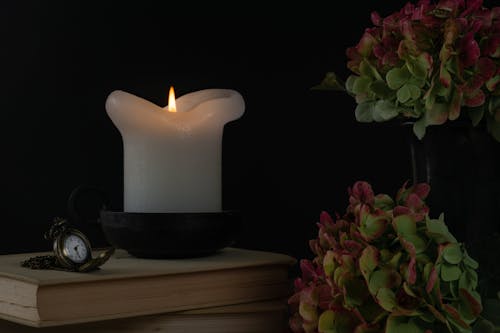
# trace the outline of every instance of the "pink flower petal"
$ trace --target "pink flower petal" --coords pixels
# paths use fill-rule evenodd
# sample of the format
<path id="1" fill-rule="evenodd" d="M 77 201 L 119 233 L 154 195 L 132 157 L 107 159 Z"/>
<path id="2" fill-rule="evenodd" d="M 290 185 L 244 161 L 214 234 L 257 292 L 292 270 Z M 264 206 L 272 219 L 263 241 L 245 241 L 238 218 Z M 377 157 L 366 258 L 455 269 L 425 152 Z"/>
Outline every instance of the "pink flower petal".
<path id="1" fill-rule="evenodd" d="M 409 215 L 411 214 L 411 210 L 407 207 L 403 206 L 397 206 L 393 209 L 393 213 L 394 217 L 396 217 L 402 215 Z"/>
<path id="2" fill-rule="evenodd" d="M 319 308 L 324 310 L 328 309 L 330 304 L 332 301 L 332 291 L 331 287 L 327 284 L 323 284 L 317 288 L 319 299 L 318 304 Z"/>
<path id="3" fill-rule="evenodd" d="M 356 47 L 356 48 L 358 52 L 361 56 L 366 57 L 371 53 L 374 45 L 375 45 L 376 41 L 374 37 L 369 32 L 365 31 L 360 41 Z"/>
<path id="4" fill-rule="evenodd" d="M 465 17 L 471 14 L 472 14 L 482 7 L 483 3 L 483 0 L 468 0 L 466 9 L 462 12 L 461 17 Z"/>
<path id="5" fill-rule="evenodd" d="M 438 9 L 443 10 L 450 13 L 450 16 L 455 16 L 459 9 L 460 8 L 464 6 L 464 1 L 462 0 L 440 0 L 436 7 Z"/>
<path id="6" fill-rule="evenodd" d="M 382 26 L 383 22 L 383 20 L 379 14 L 379 13 L 375 11 L 371 13 L 371 19 L 372 23 L 376 26 Z"/>
<path id="7" fill-rule="evenodd" d="M 408 2 L 403 8 L 402 11 L 403 14 L 408 15 L 412 15 L 413 11 L 414 11 L 415 7 L 412 3 Z"/>
<path id="8" fill-rule="evenodd" d="M 500 19 L 500 7 L 495 7 L 491 9 L 492 13 L 492 19 L 496 20 Z"/>
<path id="9" fill-rule="evenodd" d="M 373 53 L 376 57 L 380 59 L 383 58 L 386 52 L 382 44 L 376 44 L 373 49 Z"/>
<path id="10" fill-rule="evenodd" d="M 294 281 L 294 287 L 296 291 L 299 291 L 305 288 L 308 285 L 300 278 L 296 278 Z"/>
<path id="11" fill-rule="evenodd" d="M 320 214 L 320 223 L 325 226 L 330 226 L 334 224 L 334 221 L 328 212 L 324 211 L 323 210 Z"/>
<path id="12" fill-rule="evenodd" d="M 406 201 L 406 205 L 411 209 L 416 209 L 422 207 L 424 203 L 423 202 L 420 198 L 419 196 L 414 193 L 410 193 Z"/>
<path id="13" fill-rule="evenodd" d="M 313 265 L 309 260 L 305 259 L 301 259 L 300 262 L 300 266 L 302 273 L 302 279 L 307 282 L 313 280 L 316 276 L 316 271 Z"/>
<path id="14" fill-rule="evenodd" d="M 429 293 L 432 291 L 437 280 L 437 271 L 434 266 L 431 270 L 426 286 L 426 292 Z"/>
<path id="15" fill-rule="evenodd" d="M 357 181 L 353 186 L 351 190 L 351 195 L 350 200 L 351 204 L 362 203 L 370 205 L 374 205 L 374 198 L 375 198 L 373 190 L 370 184 L 364 181 Z"/>
<path id="16" fill-rule="evenodd" d="M 422 199 L 428 198 L 427 197 L 430 191 L 430 185 L 426 183 L 419 183 L 413 186 L 413 193 L 414 193 L 420 197 Z"/>
<path id="17" fill-rule="evenodd" d="M 495 74 L 497 70 L 495 63 L 492 59 L 485 57 L 481 57 L 478 61 L 477 67 L 478 71 L 478 75 L 484 80 L 482 81 L 487 81 L 492 78 Z"/>
<path id="18" fill-rule="evenodd" d="M 500 56 L 500 34 L 497 34 L 492 36 L 484 43 L 483 52 L 484 54 L 492 57 L 499 58 Z"/>
<path id="19" fill-rule="evenodd" d="M 446 88 L 449 88 L 452 80 L 451 75 L 447 69 L 445 67 L 443 63 L 442 63 L 440 67 L 440 73 L 439 80 L 442 85 Z"/>
<path id="20" fill-rule="evenodd" d="M 309 286 L 301 291 L 300 296 L 300 302 L 315 306 L 318 304 L 318 295 L 314 286 Z"/>
<path id="21" fill-rule="evenodd" d="M 500 73 L 496 75 L 487 82 L 486 81 L 486 86 L 489 91 L 495 91 L 497 87 L 500 82 Z"/>
<path id="22" fill-rule="evenodd" d="M 481 89 L 478 89 L 475 93 L 468 95 L 465 96 L 464 101 L 465 106 L 472 107 L 477 107 L 483 105 L 486 99 L 486 97 L 484 93 Z"/>
<path id="23" fill-rule="evenodd" d="M 472 311 L 473 316 L 479 316 L 483 309 L 482 304 L 467 290 L 462 288 L 459 290 L 461 295 L 467 300 L 469 306 Z"/>
<path id="24" fill-rule="evenodd" d="M 460 42 L 460 57 L 463 67 L 467 68 L 475 64 L 479 58 L 480 54 L 480 50 L 479 46 L 477 42 L 474 38 L 474 33 L 469 33 L 464 36 Z"/>
<path id="25" fill-rule="evenodd" d="M 408 282 L 410 285 L 415 284 L 417 276 L 416 271 L 416 250 L 414 245 L 402 237 L 400 237 L 400 241 L 403 248 L 407 251 L 410 256 L 410 261 L 408 265 Z"/>

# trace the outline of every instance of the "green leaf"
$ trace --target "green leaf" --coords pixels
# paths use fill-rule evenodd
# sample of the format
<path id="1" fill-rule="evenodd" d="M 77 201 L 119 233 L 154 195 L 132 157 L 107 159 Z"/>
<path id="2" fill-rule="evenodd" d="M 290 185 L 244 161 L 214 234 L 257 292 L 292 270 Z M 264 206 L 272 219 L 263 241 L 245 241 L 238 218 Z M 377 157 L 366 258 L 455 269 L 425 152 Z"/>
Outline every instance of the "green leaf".
<path id="1" fill-rule="evenodd" d="M 459 279 L 462 273 L 462 272 L 459 267 L 455 265 L 451 265 L 444 263 L 441 267 L 441 272 L 440 270 L 442 280 L 446 282 L 454 281 Z"/>
<path id="2" fill-rule="evenodd" d="M 494 324 L 489 321 L 485 319 L 479 319 L 473 327 L 472 333 L 495 333 L 495 329 Z"/>
<path id="3" fill-rule="evenodd" d="M 458 284 L 458 289 L 474 290 L 477 286 L 477 272 L 475 276 L 468 271 L 466 271 L 461 274 Z"/>
<path id="4" fill-rule="evenodd" d="M 487 120 L 487 125 L 488 131 L 493 137 L 496 141 L 500 142 L 500 122 L 494 121 L 496 120 L 492 117 L 488 117 Z"/>
<path id="5" fill-rule="evenodd" d="M 320 315 L 318 323 L 318 331 L 321 333 L 337 333 L 335 327 L 335 313 L 331 310 L 326 310 Z"/>
<path id="6" fill-rule="evenodd" d="M 481 106 L 473 108 L 468 108 L 468 112 L 467 112 L 472 122 L 473 126 L 477 126 L 483 118 L 485 109 L 485 104 L 481 105 Z"/>
<path id="7" fill-rule="evenodd" d="M 449 290 L 454 299 L 459 297 L 458 290 L 458 284 L 457 280 L 447 282 L 449 283 Z"/>
<path id="8" fill-rule="evenodd" d="M 465 252 L 464 257 L 464 261 L 465 265 L 466 265 L 472 268 L 473 269 L 477 269 L 479 266 L 478 262 L 476 261 L 468 255 L 467 251 L 463 251 Z"/>
<path id="9" fill-rule="evenodd" d="M 396 287 L 400 285 L 402 281 L 400 274 L 398 272 L 388 269 L 381 269 L 375 271 L 371 274 L 370 279 L 368 286 L 369 290 L 372 295 L 376 295 L 380 288 L 392 288 Z"/>
<path id="10" fill-rule="evenodd" d="M 482 316 L 496 325 L 500 326 L 500 299 L 488 298 L 483 300 L 483 304 L 484 310 L 483 308 Z"/>
<path id="11" fill-rule="evenodd" d="M 421 89 L 417 86 L 412 84 L 408 84 L 405 86 L 407 86 L 410 92 L 411 98 L 413 100 L 417 100 L 421 95 Z"/>
<path id="12" fill-rule="evenodd" d="M 411 235 L 415 235 L 417 231 L 416 224 L 415 220 L 410 216 L 408 215 L 399 215 L 393 219 L 393 224 L 395 229 L 399 236 L 400 235 L 404 235 L 402 236 Z"/>
<path id="13" fill-rule="evenodd" d="M 345 291 L 344 298 L 345 303 L 347 306 L 352 308 L 361 306 L 368 295 L 368 290 L 367 290 L 365 282 L 359 278 L 354 278 L 346 281 L 344 284 Z"/>
<path id="14" fill-rule="evenodd" d="M 365 59 L 363 60 L 362 60 L 359 66 L 359 70 L 362 75 L 363 76 L 367 76 L 372 78 L 376 80 L 383 80 L 383 79 L 378 72 L 376 68 L 372 65 Z"/>
<path id="15" fill-rule="evenodd" d="M 425 331 L 425 329 L 418 326 L 414 323 L 410 321 L 410 322 L 399 325 L 398 330 L 399 328 L 399 332 L 412 333 L 424 333 Z"/>
<path id="16" fill-rule="evenodd" d="M 346 88 L 348 92 L 353 93 L 353 88 L 355 81 L 360 77 L 355 75 L 350 75 L 347 79 L 345 85 Z"/>
<path id="17" fill-rule="evenodd" d="M 398 101 L 402 103 L 405 103 L 409 101 L 416 101 L 420 96 L 421 92 L 420 88 L 415 85 L 410 83 L 406 83 L 400 88 L 399 89 L 396 95 L 397 95 Z"/>
<path id="18" fill-rule="evenodd" d="M 495 75 L 485 83 L 486 88 L 490 91 L 493 92 L 500 82 L 500 75 Z"/>
<path id="19" fill-rule="evenodd" d="M 426 130 L 427 125 L 425 117 L 423 117 L 421 118 L 413 124 L 413 132 L 417 137 L 420 141 L 425 136 Z"/>
<path id="20" fill-rule="evenodd" d="M 427 76 L 432 65 L 430 61 L 431 57 L 427 54 L 426 53 L 422 53 L 416 58 L 411 58 L 411 60 L 407 61 L 406 65 L 407 65 L 408 69 L 412 75 L 420 79 L 425 79 Z"/>
<path id="21" fill-rule="evenodd" d="M 400 316 L 396 316 L 391 314 L 387 319 L 386 324 L 386 328 L 385 333 L 401 333 L 403 332 L 399 330 L 399 326 L 404 323 L 407 319 L 407 318 Z"/>
<path id="22" fill-rule="evenodd" d="M 425 112 L 425 106 L 421 98 L 418 100 L 417 100 L 413 109 L 412 114 L 415 118 L 420 118 Z"/>
<path id="23" fill-rule="evenodd" d="M 408 80 L 408 84 L 410 84 L 419 87 L 417 88 L 422 88 L 424 87 L 426 82 L 425 79 L 420 79 L 413 76 Z"/>
<path id="24" fill-rule="evenodd" d="M 425 281 L 429 280 L 430 275 L 431 271 L 434 266 L 433 263 L 429 262 L 427 263 L 426 263 L 424 267 L 422 272 L 423 276 L 423 280 Z"/>
<path id="25" fill-rule="evenodd" d="M 486 88 L 491 92 L 493 92 L 500 82 L 500 75 L 497 75 L 493 77 L 485 83 Z"/>
<path id="26" fill-rule="evenodd" d="M 387 319 L 386 324 L 385 333 L 418 333 L 431 332 L 426 330 L 426 328 L 421 321 L 417 321 L 406 316 L 400 316 L 390 315 Z M 435 332 L 438 333 L 438 331 Z"/>
<path id="27" fill-rule="evenodd" d="M 407 84 L 404 84 L 397 92 L 397 98 L 400 103 L 404 103 L 410 100 L 411 96 L 411 93 L 409 88 Z"/>
<path id="28" fill-rule="evenodd" d="M 399 262 L 403 254 L 402 252 L 396 252 L 386 263 L 386 267 L 394 269 L 398 269 L 399 267 Z"/>
<path id="29" fill-rule="evenodd" d="M 386 76 L 386 80 L 388 85 L 390 89 L 396 90 L 403 86 L 406 82 L 410 79 L 411 75 L 406 66 L 401 67 L 403 68 L 394 68 L 389 71 Z"/>
<path id="30" fill-rule="evenodd" d="M 465 273 L 467 278 L 470 282 L 474 289 L 477 287 L 478 283 L 478 273 L 474 270 L 466 266 L 465 269 L 466 272 Z"/>
<path id="31" fill-rule="evenodd" d="M 500 96 L 492 96 L 489 101 L 488 108 L 489 111 L 491 115 L 493 115 L 497 114 L 495 113 L 500 111 Z"/>
<path id="32" fill-rule="evenodd" d="M 383 100 L 379 100 L 381 101 L 376 102 L 373 114 L 373 119 L 380 122 L 389 120 L 397 116 L 399 112 L 399 108 L 393 103 L 389 101 Z"/>
<path id="33" fill-rule="evenodd" d="M 368 245 L 363 251 L 360 257 L 359 262 L 359 267 L 362 274 L 367 282 L 368 282 L 371 274 L 375 269 L 378 265 L 379 257 L 379 251 L 374 246 Z"/>
<path id="34" fill-rule="evenodd" d="M 379 306 L 375 301 L 373 297 L 368 297 L 365 301 L 362 306 L 358 307 L 358 309 L 362 317 L 368 322 L 377 322 L 382 319 L 386 317 L 386 311 Z"/>
<path id="35" fill-rule="evenodd" d="M 336 284 L 339 284 L 341 276 L 344 274 L 344 270 L 342 266 L 336 267 L 333 273 L 333 279 Z"/>
<path id="36" fill-rule="evenodd" d="M 443 314 L 432 305 L 430 304 L 426 304 L 428 309 L 432 314 L 435 318 L 443 323 L 447 323 L 447 321 Z"/>
<path id="37" fill-rule="evenodd" d="M 366 212 L 361 215 L 360 225 L 359 226 L 359 230 L 361 234 L 366 240 L 370 241 L 375 239 L 381 236 L 386 229 L 387 221 L 387 215 L 383 214 L 374 214 Z"/>
<path id="38" fill-rule="evenodd" d="M 334 257 L 334 252 L 332 251 L 327 251 L 327 252 L 323 259 L 323 268 L 326 276 L 331 277 L 336 267 L 336 263 Z"/>
<path id="39" fill-rule="evenodd" d="M 440 125 L 446 122 L 448 118 L 448 105 L 444 103 L 434 103 L 434 104 L 432 108 L 427 110 L 425 114 L 426 121 L 427 125 Z"/>
<path id="40" fill-rule="evenodd" d="M 355 110 L 355 116 L 357 121 L 365 123 L 372 122 L 373 120 L 373 114 L 375 103 L 373 102 L 366 102 L 364 103 L 358 104 Z"/>
<path id="41" fill-rule="evenodd" d="M 435 90 L 432 86 L 429 91 L 425 94 L 423 98 L 425 103 L 424 104 L 426 110 L 428 110 L 432 109 L 436 101 L 436 97 Z"/>
<path id="42" fill-rule="evenodd" d="M 355 100 L 357 104 L 360 104 L 370 102 L 374 102 L 376 98 L 375 98 L 374 94 L 370 91 L 368 91 L 368 92 L 355 95 Z"/>
<path id="43" fill-rule="evenodd" d="M 459 289 L 461 303 L 459 309 L 463 311 L 467 315 L 462 317 L 467 317 L 471 319 L 475 319 L 481 313 L 483 309 L 481 303 L 481 297 L 478 292 L 473 290 Z"/>
<path id="44" fill-rule="evenodd" d="M 304 320 L 311 321 L 316 321 L 318 317 L 317 310 L 317 306 L 305 302 L 301 302 L 299 306 L 299 313 Z"/>
<path id="45" fill-rule="evenodd" d="M 344 82 L 337 78 L 336 74 L 332 72 L 328 72 L 325 76 L 321 83 L 312 87 L 313 90 L 328 90 L 341 91 L 345 91 L 346 89 L 344 88 L 345 84 Z"/>
<path id="46" fill-rule="evenodd" d="M 377 293 L 376 297 L 379 305 L 384 309 L 387 311 L 392 312 L 397 306 L 397 304 L 395 294 L 391 289 L 387 288 L 380 288 Z"/>
<path id="47" fill-rule="evenodd" d="M 462 261 L 463 255 L 459 244 L 451 243 L 453 244 L 450 244 L 446 245 L 443 251 L 443 257 L 448 263 L 453 264 L 458 264 Z"/>
<path id="48" fill-rule="evenodd" d="M 456 238 L 449 232 L 448 228 L 444 222 L 444 214 L 441 214 L 439 219 L 431 219 L 427 217 L 426 220 L 427 234 L 439 244 L 446 243 L 446 242 L 457 243 Z"/>
<path id="49" fill-rule="evenodd" d="M 437 96 L 446 97 L 448 97 L 451 93 L 452 89 L 452 85 L 451 84 L 447 87 L 443 86 L 439 81 L 438 83 L 436 83 L 434 91 Z"/>
<path id="50" fill-rule="evenodd" d="M 418 297 L 411 288 L 408 284 L 409 283 L 405 282 L 403 284 L 403 288 L 407 295 L 408 293 L 408 295 L 416 298 Z"/>
<path id="51" fill-rule="evenodd" d="M 463 322 L 460 322 L 454 318 L 450 316 L 448 316 L 448 320 L 452 327 L 452 331 L 448 331 L 450 332 L 463 333 L 471 333 L 471 329 L 473 329 L 469 326 L 466 328 L 462 326 L 467 324 L 464 322 L 466 321 L 460 320 Z"/>
<path id="52" fill-rule="evenodd" d="M 415 234 L 411 234 L 404 236 L 405 237 L 403 238 L 414 245 L 416 254 L 419 254 L 424 252 L 427 246 L 426 242 L 420 237 Z"/>
<path id="53" fill-rule="evenodd" d="M 374 81 L 370 84 L 369 89 L 378 97 L 385 100 L 391 99 L 394 93 L 393 90 L 390 89 L 385 82 L 381 80 L 376 80 L 378 81 Z"/>
<path id="54" fill-rule="evenodd" d="M 375 198 L 374 207 L 377 208 L 381 209 L 385 211 L 393 209 L 395 204 L 393 200 L 389 195 L 385 194 L 379 194 L 375 196 Z"/>
<path id="55" fill-rule="evenodd" d="M 369 77 L 365 76 L 360 76 L 362 77 L 357 78 L 353 85 L 352 90 L 353 93 L 357 95 L 365 93 L 370 91 L 369 87 L 372 81 L 373 80 Z"/>
<path id="56" fill-rule="evenodd" d="M 419 263 L 424 264 L 429 263 L 432 261 L 426 253 L 417 253 L 417 254 L 416 258 Z M 423 238 L 422 240 L 424 240 Z"/>
<path id="57" fill-rule="evenodd" d="M 355 327 L 357 324 L 357 319 L 355 318 L 351 315 L 343 313 L 342 315 L 339 315 L 334 318 L 335 332 L 336 333 L 349 333 L 353 332 Z"/>

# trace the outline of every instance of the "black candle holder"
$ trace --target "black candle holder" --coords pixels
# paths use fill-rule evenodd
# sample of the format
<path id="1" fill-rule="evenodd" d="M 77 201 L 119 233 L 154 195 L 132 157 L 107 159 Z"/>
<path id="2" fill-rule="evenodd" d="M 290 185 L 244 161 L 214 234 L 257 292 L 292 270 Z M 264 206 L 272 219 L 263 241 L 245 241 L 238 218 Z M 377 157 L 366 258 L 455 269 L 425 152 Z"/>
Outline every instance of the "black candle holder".
<path id="1" fill-rule="evenodd" d="M 113 246 L 126 250 L 135 257 L 148 258 L 183 258 L 207 256 L 233 244 L 240 229 L 241 217 L 237 211 L 229 211 L 202 213 L 140 213 L 103 210 L 100 213 L 100 222 L 107 241 Z"/>

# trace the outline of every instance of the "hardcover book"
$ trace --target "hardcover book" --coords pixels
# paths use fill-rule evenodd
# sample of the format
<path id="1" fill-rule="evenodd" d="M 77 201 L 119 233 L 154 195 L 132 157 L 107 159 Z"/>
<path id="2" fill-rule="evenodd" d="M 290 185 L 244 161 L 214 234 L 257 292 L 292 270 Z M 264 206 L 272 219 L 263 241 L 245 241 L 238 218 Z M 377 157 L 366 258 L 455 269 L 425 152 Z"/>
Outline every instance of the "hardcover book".
<path id="1" fill-rule="evenodd" d="M 35 328 L 0 319 L 0 332 L 17 333 L 137 333 L 157 333 L 181 333 L 192 332 L 215 333 L 281 333 L 286 331 L 288 319 L 287 304 L 286 300 L 271 300 L 208 308 L 156 315 L 152 315 L 67 325 Z"/>
<path id="2" fill-rule="evenodd" d="M 138 259 L 123 251 L 118 251 L 97 271 L 89 273 L 78 273 L 50 270 L 37 270 L 21 267 L 20 263 L 30 257 L 47 253 L 30 253 L 0 256 L 0 318 L 6 320 L 35 327 L 54 326 L 157 314 L 196 310 L 270 300 L 285 299 L 290 295 L 291 286 L 288 274 L 290 266 L 295 263 L 295 259 L 283 254 L 234 248 L 227 248 L 214 255 L 198 258 L 170 260 Z"/>

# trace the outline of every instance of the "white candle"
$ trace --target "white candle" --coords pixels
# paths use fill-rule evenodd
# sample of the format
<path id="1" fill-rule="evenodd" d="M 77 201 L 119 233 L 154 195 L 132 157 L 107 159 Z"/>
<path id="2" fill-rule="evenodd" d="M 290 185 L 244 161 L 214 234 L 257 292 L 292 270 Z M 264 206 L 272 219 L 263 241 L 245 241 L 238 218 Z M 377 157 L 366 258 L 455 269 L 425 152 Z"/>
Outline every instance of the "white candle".
<path id="1" fill-rule="evenodd" d="M 208 89 L 186 94 L 176 100 L 176 112 L 172 112 L 173 104 L 169 98 L 169 106 L 162 108 L 146 100 L 123 91 L 114 91 L 107 98 L 106 109 L 109 116 L 122 135 L 124 152 L 124 212 L 218 212 L 222 210 L 221 182 L 222 138 L 224 125 L 229 121 L 237 119 L 243 115 L 245 105 L 242 96 L 234 90 L 218 89 Z"/>

